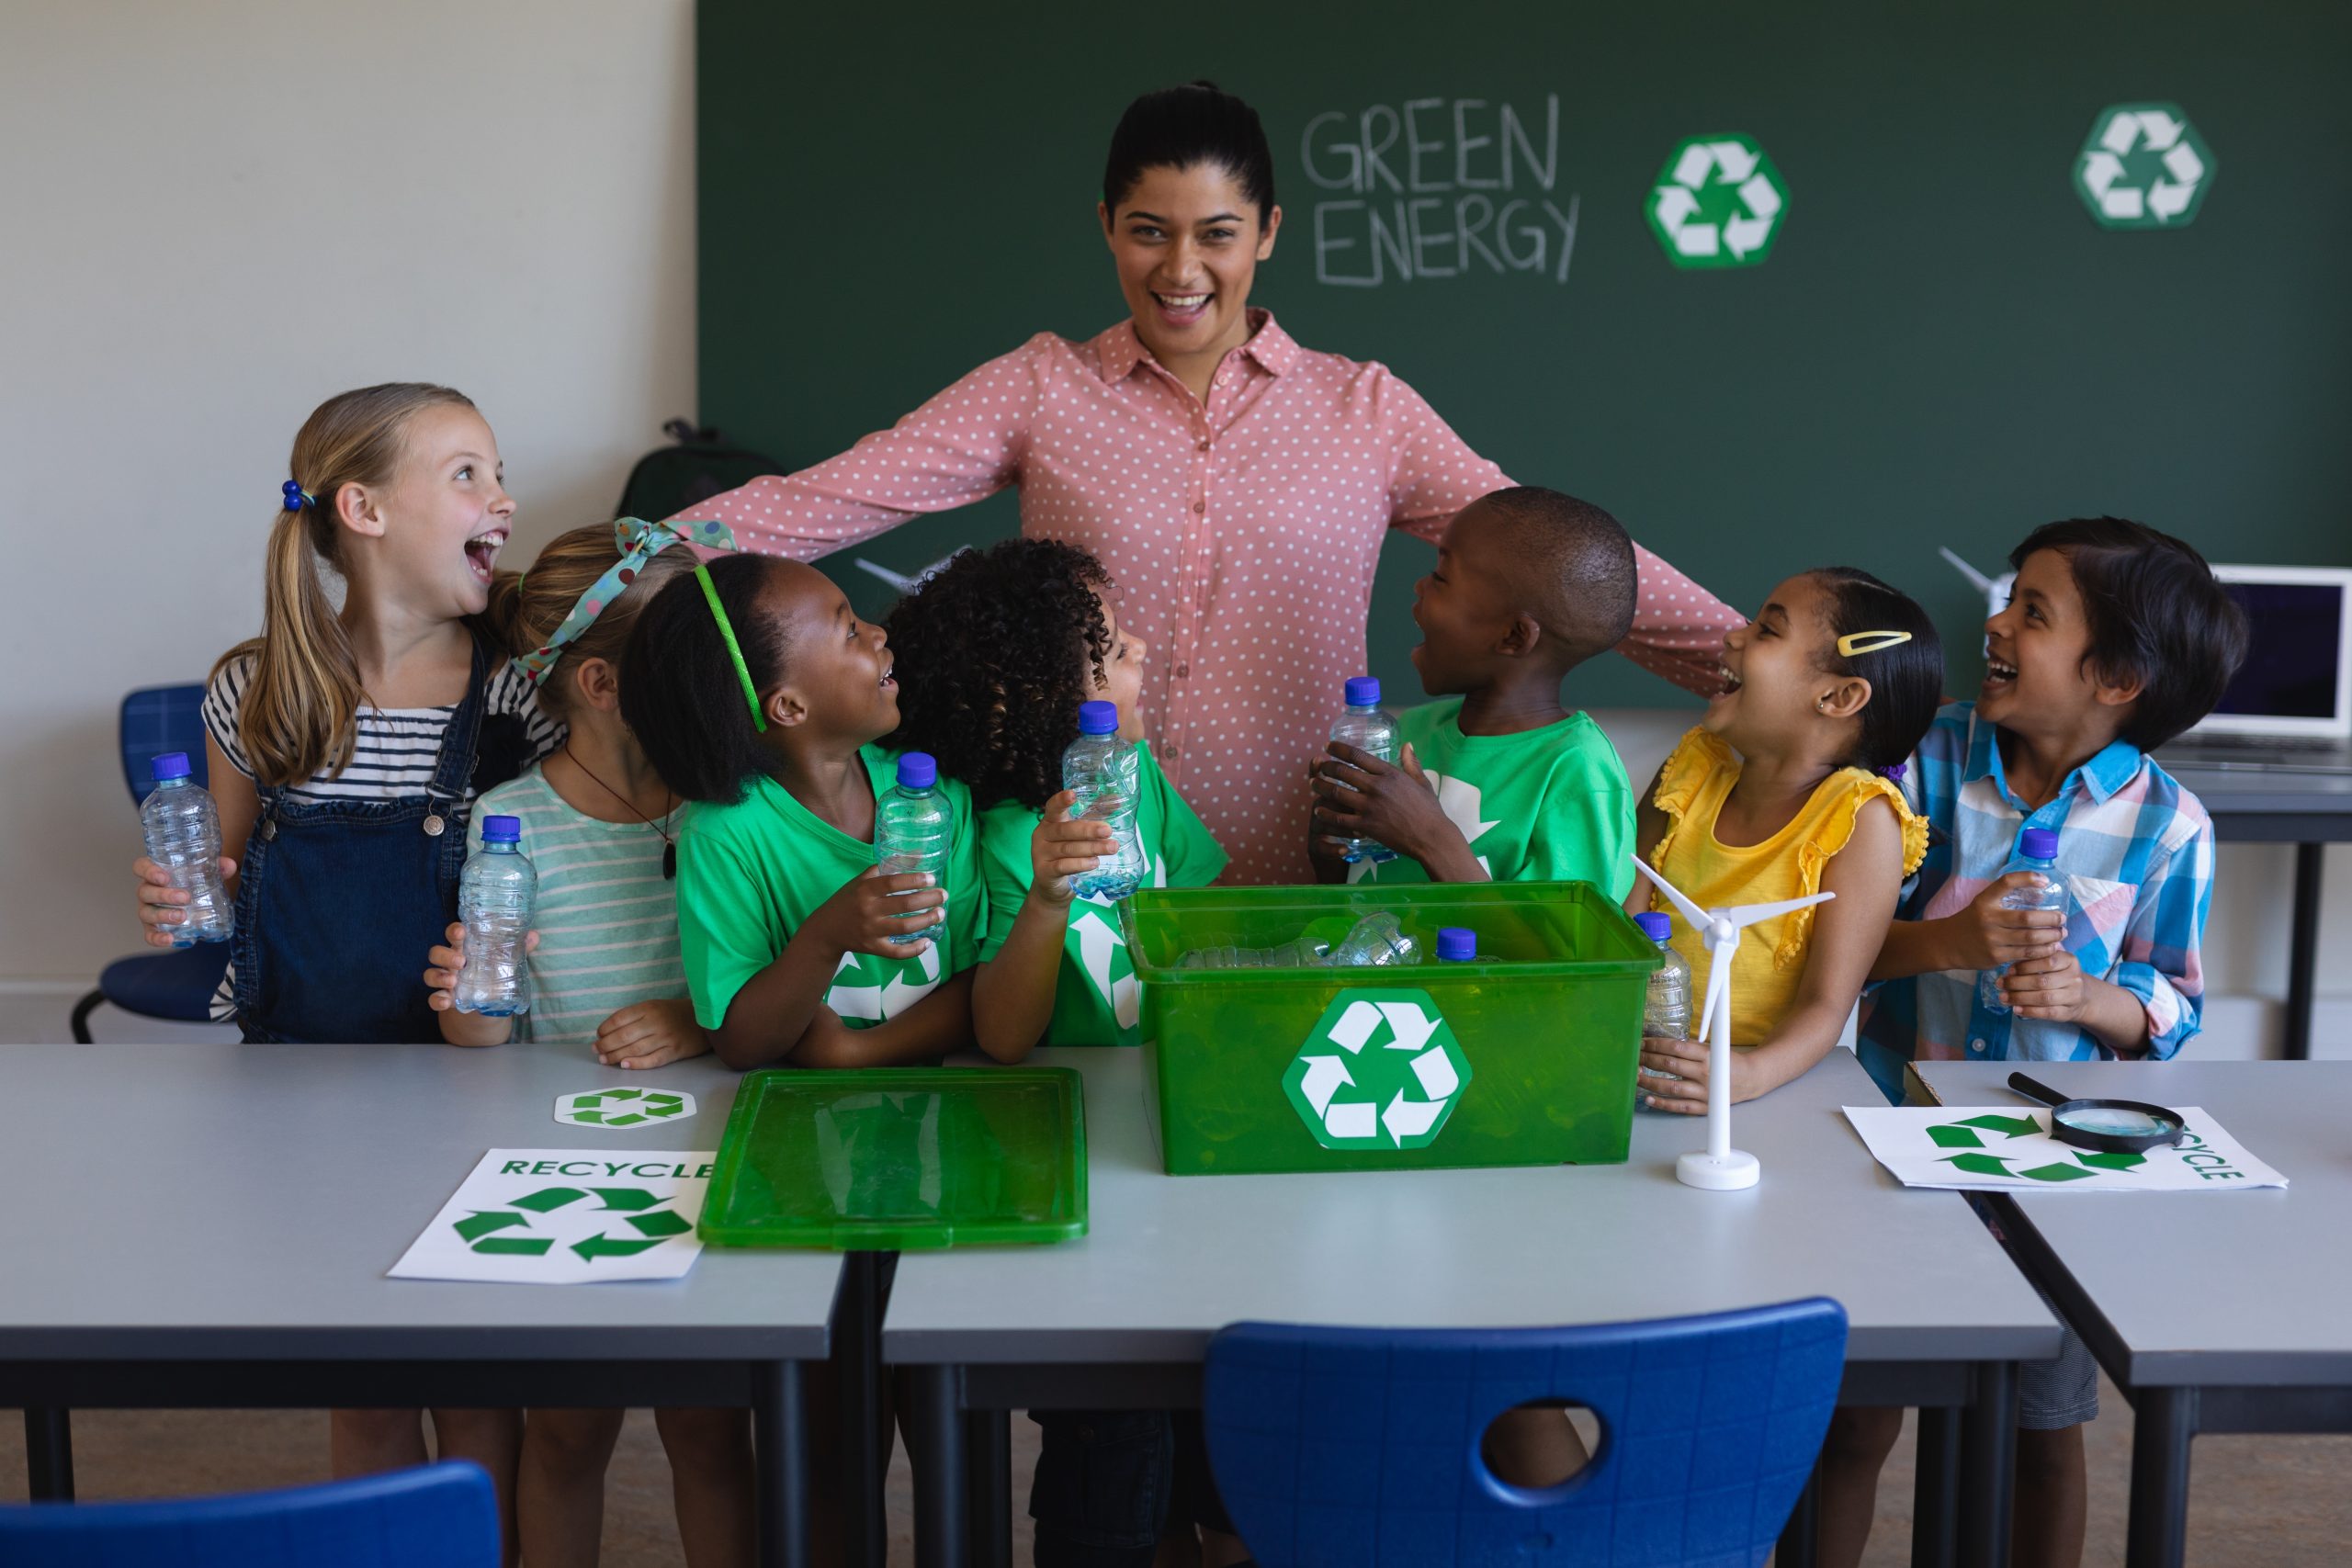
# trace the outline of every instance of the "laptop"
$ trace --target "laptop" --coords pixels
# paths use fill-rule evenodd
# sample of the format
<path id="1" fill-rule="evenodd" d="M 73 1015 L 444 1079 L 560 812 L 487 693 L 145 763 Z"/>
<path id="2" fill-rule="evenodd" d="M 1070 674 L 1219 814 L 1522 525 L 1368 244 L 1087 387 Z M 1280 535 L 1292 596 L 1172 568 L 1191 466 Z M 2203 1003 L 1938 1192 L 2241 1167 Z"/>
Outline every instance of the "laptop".
<path id="1" fill-rule="evenodd" d="M 2216 566 L 2213 572 L 2248 616 L 2249 641 L 2246 658 L 2211 716 L 2157 753 L 2160 761 L 2169 766 L 2259 768 L 2296 772 L 2352 773 L 2352 570 L 2326 568 Z"/>

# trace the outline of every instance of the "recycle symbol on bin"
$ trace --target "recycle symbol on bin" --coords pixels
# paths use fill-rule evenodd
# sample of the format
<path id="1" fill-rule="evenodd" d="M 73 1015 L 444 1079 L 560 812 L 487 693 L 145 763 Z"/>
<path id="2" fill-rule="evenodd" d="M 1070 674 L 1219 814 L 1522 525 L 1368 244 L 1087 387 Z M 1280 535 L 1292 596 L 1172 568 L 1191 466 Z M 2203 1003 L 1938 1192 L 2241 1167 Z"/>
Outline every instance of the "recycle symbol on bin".
<path id="1" fill-rule="evenodd" d="M 2075 181 L 2079 196 L 2095 221 L 2109 229 L 2179 228 L 2193 220 L 2212 176 L 2214 159 L 2210 149 L 2176 103 L 2111 105 L 2097 118 L 2075 163 Z"/>
<path id="2" fill-rule="evenodd" d="M 1650 191 L 1646 217 L 1664 251 L 1679 268 L 1733 267 L 1758 265 L 1766 260 L 1785 217 L 1789 191 L 1775 165 L 1753 139 L 1740 133 L 1689 138 L 1672 150 Z"/>
<path id="3" fill-rule="evenodd" d="M 473 1253 L 490 1255 L 537 1257 L 548 1255 L 560 1238 L 548 1217 L 592 1196 L 602 1202 L 598 1209 L 575 1212 L 577 1218 L 595 1232 L 570 1242 L 570 1249 L 584 1260 L 635 1256 L 694 1229 L 688 1219 L 663 1206 L 671 1201 L 640 1188 L 582 1189 L 557 1186 L 538 1190 L 511 1200 L 505 1207 L 474 1211 L 451 1225 Z M 608 1234 L 605 1222 L 594 1216 L 621 1214 L 622 1234 Z"/>
<path id="4" fill-rule="evenodd" d="M 1324 1147 L 1337 1150 L 1422 1148 L 1434 1142 L 1472 1079 L 1472 1069 L 1450 1025 L 1427 992 L 1417 989 L 1350 988 L 1335 998 L 1284 1074 L 1283 1089 L 1303 1122 Z"/>

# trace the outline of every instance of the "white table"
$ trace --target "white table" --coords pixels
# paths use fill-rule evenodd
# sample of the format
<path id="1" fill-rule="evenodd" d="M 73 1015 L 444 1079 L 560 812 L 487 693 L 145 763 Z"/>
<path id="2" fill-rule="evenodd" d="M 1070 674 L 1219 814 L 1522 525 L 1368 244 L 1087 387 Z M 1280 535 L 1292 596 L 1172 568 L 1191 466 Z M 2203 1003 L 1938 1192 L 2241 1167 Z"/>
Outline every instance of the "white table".
<path id="1" fill-rule="evenodd" d="M 739 1079 L 709 1057 L 642 1074 L 601 1069 L 583 1048 L 520 1044 L 476 1052 L 432 1045 L 0 1045 L 0 1097 L 20 1194 L 0 1214 L 0 1404 L 26 1406 L 37 1498 L 71 1498 L 67 1408 L 748 1404 L 754 1412 L 763 1563 L 805 1562 L 807 1424 L 803 1368 L 826 1357 L 842 1259 L 830 1254 L 707 1251 L 684 1280 L 571 1287 L 387 1280 L 385 1274 L 489 1147 L 716 1148 Z M 699 1100 L 695 1117 L 617 1132 L 564 1125 L 551 1119 L 559 1094 L 622 1083 L 691 1090 Z"/>
<path id="2" fill-rule="evenodd" d="M 2352 1432 L 2352 1062 L 2188 1062 L 2161 1063 L 2001 1064 L 1925 1062 L 1913 1069 L 1935 1104 L 2024 1105 L 2006 1079 L 2018 1066 L 2060 1093 L 2205 1109 L 2252 1153 L 2288 1178 L 2288 1189 L 2173 1196 L 2003 1192 L 1990 1196 L 2019 1262 L 2048 1293 L 2135 1409 L 2128 1558 L 2131 1568 L 2178 1568 L 2184 1558 L 2190 1444 L 2198 1432 Z"/>
<path id="3" fill-rule="evenodd" d="M 1838 1109 L 1884 1101 L 1851 1055 L 1838 1051 L 1805 1077 L 1735 1112 L 1735 1139 L 1763 1161 L 1763 1184 L 1748 1192 L 1703 1193 L 1674 1180 L 1674 1156 L 1703 1145 L 1703 1122 L 1654 1113 L 1637 1116 L 1631 1161 L 1618 1166 L 1356 1174 L 1169 1178 L 1162 1174 L 1145 1119 L 1140 1052 L 1062 1048 L 1033 1058 L 1085 1075 L 1091 1227 L 1084 1239 L 1048 1247 L 956 1249 L 901 1257 L 883 1324 L 883 1359 L 910 1372 L 926 1449 L 917 1468 L 919 1562 L 960 1565 L 973 1534 L 987 1557 L 1000 1553 L 1002 1469 L 988 1452 L 1005 1410 L 1198 1405 L 1200 1360 L 1215 1330 L 1240 1319 L 1418 1327 L 1485 1327 L 1614 1322 L 1711 1312 L 1826 1293 L 1843 1302 L 1851 1323 L 1844 1403 L 1923 1406 L 1921 1530 L 1926 1561 L 1939 1561 L 1955 1523 L 1966 1562 L 1999 1562 L 2006 1551 L 2015 1362 L 2055 1354 L 2058 1325 L 1967 1206 L 1951 1194 L 1905 1190 L 1875 1165 Z M 1964 1509 L 1943 1478 L 1964 1446 Z M 976 1503 L 989 1524 L 973 1531 L 964 1517 Z"/>

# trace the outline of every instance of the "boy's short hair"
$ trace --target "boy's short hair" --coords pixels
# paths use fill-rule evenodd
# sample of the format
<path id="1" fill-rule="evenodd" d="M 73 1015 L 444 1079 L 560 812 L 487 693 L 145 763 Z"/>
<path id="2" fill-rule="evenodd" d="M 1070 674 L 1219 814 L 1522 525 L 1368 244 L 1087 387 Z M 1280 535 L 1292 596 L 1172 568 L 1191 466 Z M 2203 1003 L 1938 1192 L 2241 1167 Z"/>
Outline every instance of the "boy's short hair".
<path id="1" fill-rule="evenodd" d="M 1513 578 L 1522 609 L 1533 616 L 1547 636 L 1562 640 L 1575 663 L 1619 645 L 1631 629 L 1637 598 L 1635 555 L 1629 534 L 1612 515 L 1592 503 L 1542 486 L 1520 486 L 1491 492 L 1476 502 L 1502 524 L 1506 543 L 1524 571 Z"/>
<path id="2" fill-rule="evenodd" d="M 2110 684 L 2140 683 L 2140 693 L 2118 734 L 2141 751 L 2154 750 L 2192 727 L 2216 705 L 2247 651 L 2247 629 L 2244 613 L 2223 590 L 2202 555 L 2184 541 L 2135 522 L 2103 516 L 2051 523 L 2035 529 L 2008 557 L 2013 569 L 2041 549 L 2061 552 L 2085 606 L 2090 639 L 2085 663 Z"/>

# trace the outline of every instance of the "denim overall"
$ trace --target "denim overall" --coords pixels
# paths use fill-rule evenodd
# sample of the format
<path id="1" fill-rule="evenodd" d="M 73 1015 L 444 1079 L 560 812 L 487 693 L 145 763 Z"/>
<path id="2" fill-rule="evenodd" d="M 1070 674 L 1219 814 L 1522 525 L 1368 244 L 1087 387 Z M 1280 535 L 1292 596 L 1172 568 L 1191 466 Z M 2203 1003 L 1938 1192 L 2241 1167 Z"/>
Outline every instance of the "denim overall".
<path id="1" fill-rule="evenodd" d="M 467 694 L 448 721 L 426 795 L 392 800 L 297 801 L 280 788 L 257 786 L 262 810 L 242 856 L 232 949 L 235 1014 L 248 1042 L 436 1043 L 442 1038 L 422 978 L 428 947 L 440 942 L 455 916 L 458 883 L 467 851 L 468 784 L 478 793 L 513 777 L 529 759 L 521 716 L 484 719 L 492 655 L 477 632 Z"/>

